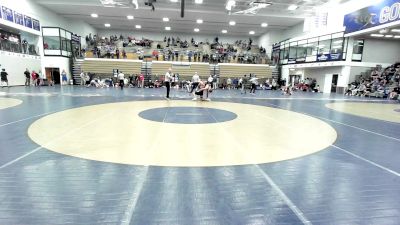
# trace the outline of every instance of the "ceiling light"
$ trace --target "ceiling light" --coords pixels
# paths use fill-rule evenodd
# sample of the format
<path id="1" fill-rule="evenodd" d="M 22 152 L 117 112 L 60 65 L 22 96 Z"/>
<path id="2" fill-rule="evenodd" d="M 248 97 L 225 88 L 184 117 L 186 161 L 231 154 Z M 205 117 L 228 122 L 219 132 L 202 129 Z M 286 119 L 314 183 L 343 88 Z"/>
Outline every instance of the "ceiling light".
<path id="1" fill-rule="evenodd" d="M 225 34 L 226 32 L 227 34 L 227 30 L 222 30 L 221 32 Z"/>
<path id="2" fill-rule="evenodd" d="M 195 32 L 199 32 L 201 30 L 199 28 L 195 28 L 194 31 Z"/>
<path id="3" fill-rule="evenodd" d="M 178 0 L 169 0 L 172 2 L 178 2 Z"/>
<path id="4" fill-rule="evenodd" d="M 372 5 L 375 5 L 379 4 L 384 0 L 370 0 L 372 1 Z"/>
<path id="5" fill-rule="evenodd" d="M 92 15 L 91 13 L 91 17 L 96 18 L 98 17 L 98 14 L 93 13 Z"/>
<path id="6" fill-rule="evenodd" d="M 169 18 L 165 17 L 163 19 L 164 22 L 169 22 Z"/>
<path id="7" fill-rule="evenodd" d="M 165 30 L 170 31 L 171 29 L 171 27 L 165 27 Z"/>
<path id="8" fill-rule="evenodd" d="M 202 19 L 198 19 L 195 21 L 199 24 L 202 24 L 203 22 L 203 20 Z"/>
<path id="9" fill-rule="evenodd" d="M 198 4 L 202 4 L 203 2 L 203 0 L 195 0 L 195 3 Z"/>
<path id="10" fill-rule="evenodd" d="M 226 10 L 231 11 L 234 6 L 235 8 L 236 2 L 235 0 L 234 0 L 228 0 L 226 4 Z"/>
<path id="11" fill-rule="evenodd" d="M 250 31 L 249 33 L 250 35 L 254 35 L 256 33 L 254 31 Z"/>
<path id="12" fill-rule="evenodd" d="M 141 25 L 136 25 L 136 27 L 135 25 L 136 29 L 141 29 L 142 28 Z"/>
<path id="13" fill-rule="evenodd" d="M 400 33 L 400 29 L 392 29 L 391 31 L 396 33 Z"/>
<path id="14" fill-rule="evenodd" d="M 398 35 L 394 36 L 395 39 L 399 39 L 400 37 L 400 35 Z"/>
<path id="15" fill-rule="evenodd" d="M 262 23 L 261 26 L 263 27 L 267 27 L 269 25 L 266 23 Z"/>
<path id="16" fill-rule="evenodd" d="M 130 15 L 128 15 L 127 18 L 129 20 L 133 20 L 134 18 L 134 16 Z"/>
<path id="17" fill-rule="evenodd" d="M 110 27 L 111 25 L 107 23 L 108 24 L 104 24 L 105 27 Z"/>
<path id="18" fill-rule="evenodd" d="M 369 36 L 374 37 L 384 37 L 384 35 L 382 34 L 372 34 Z"/>
<path id="19" fill-rule="evenodd" d="M 231 21 L 230 20 L 229 25 L 234 26 L 236 25 L 236 22 L 235 21 Z"/>
<path id="20" fill-rule="evenodd" d="M 391 38 L 395 35 L 385 35 L 385 38 Z"/>
<path id="21" fill-rule="evenodd" d="M 387 29 L 381 29 L 379 32 L 379 33 L 384 34 L 384 33 L 388 33 L 389 30 Z"/>
<path id="22" fill-rule="evenodd" d="M 292 11 L 297 9 L 299 7 L 296 5 L 290 5 L 288 8 L 288 10 Z"/>

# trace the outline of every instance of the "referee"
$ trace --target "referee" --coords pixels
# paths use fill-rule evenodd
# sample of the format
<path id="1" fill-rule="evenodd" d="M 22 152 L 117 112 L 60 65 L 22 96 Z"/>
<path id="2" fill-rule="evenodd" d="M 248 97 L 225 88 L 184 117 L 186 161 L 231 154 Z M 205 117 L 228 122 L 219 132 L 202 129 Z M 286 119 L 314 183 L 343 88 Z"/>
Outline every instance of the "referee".
<path id="1" fill-rule="evenodd" d="M 170 83 L 172 78 L 171 71 L 172 73 L 172 69 L 170 67 L 168 71 L 165 75 L 164 82 L 167 89 L 167 93 L 166 98 L 169 99 L 170 99 L 170 95 L 169 97 L 170 91 Z"/>

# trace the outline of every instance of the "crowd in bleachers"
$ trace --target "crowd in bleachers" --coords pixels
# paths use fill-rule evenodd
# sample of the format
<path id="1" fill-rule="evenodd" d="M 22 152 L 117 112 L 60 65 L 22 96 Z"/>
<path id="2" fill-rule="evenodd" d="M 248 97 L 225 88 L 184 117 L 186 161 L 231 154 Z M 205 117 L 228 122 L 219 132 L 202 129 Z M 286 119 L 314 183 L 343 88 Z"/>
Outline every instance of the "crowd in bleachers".
<path id="1" fill-rule="evenodd" d="M 265 48 L 252 46 L 254 40 L 238 40 L 234 43 L 230 44 L 221 42 L 217 36 L 212 42 L 207 41 L 203 42 L 196 41 L 193 37 L 190 41 L 182 40 L 178 37 L 164 37 L 164 39 L 158 42 L 153 40 L 143 38 L 137 39 L 129 36 L 127 37 L 114 35 L 114 36 L 100 38 L 96 35 L 89 34 L 86 38 L 88 49 L 83 51 L 91 51 L 94 57 L 101 58 L 110 58 L 114 59 L 127 58 L 129 53 L 137 54 L 140 60 L 151 57 L 155 60 L 170 61 L 206 62 L 215 63 L 225 63 L 234 62 L 252 64 L 260 64 L 269 60 Z"/>
<path id="2" fill-rule="evenodd" d="M 385 69 L 378 65 L 371 72 L 359 77 L 357 80 L 349 84 L 345 94 L 352 96 L 360 96 L 377 97 L 393 99 L 399 99 L 400 77 L 400 63 L 395 64 Z"/>

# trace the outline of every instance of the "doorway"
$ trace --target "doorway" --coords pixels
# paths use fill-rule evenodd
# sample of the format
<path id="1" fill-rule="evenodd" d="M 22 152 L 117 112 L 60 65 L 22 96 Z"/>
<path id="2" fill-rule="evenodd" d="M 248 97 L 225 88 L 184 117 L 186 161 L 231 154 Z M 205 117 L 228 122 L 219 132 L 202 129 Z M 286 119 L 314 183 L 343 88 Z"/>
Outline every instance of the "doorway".
<path id="1" fill-rule="evenodd" d="M 299 75 L 289 75 L 289 79 L 290 85 L 294 86 L 298 84 L 300 82 L 301 76 Z"/>
<path id="2" fill-rule="evenodd" d="M 336 93 L 337 91 L 338 75 L 339 74 L 333 74 L 331 88 L 331 93 Z"/>
<path id="3" fill-rule="evenodd" d="M 54 84 L 60 84 L 60 69 L 58 68 L 45 68 L 45 70 L 46 78 L 49 84 L 53 83 Z"/>

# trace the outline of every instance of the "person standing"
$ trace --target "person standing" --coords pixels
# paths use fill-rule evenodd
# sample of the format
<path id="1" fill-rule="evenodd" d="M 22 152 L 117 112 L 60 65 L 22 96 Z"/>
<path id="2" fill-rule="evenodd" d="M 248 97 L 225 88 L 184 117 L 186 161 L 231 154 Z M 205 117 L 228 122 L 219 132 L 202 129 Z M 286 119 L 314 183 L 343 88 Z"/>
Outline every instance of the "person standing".
<path id="1" fill-rule="evenodd" d="M 170 91 L 170 86 L 171 88 L 170 84 L 172 77 L 171 72 L 172 74 L 172 70 L 170 67 L 168 71 L 165 75 L 164 82 L 167 89 L 167 93 L 166 98 L 169 99 L 170 99 L 170 95 L 169 97 Z"/>
<path id="2" fill-rule="evenodd" d="M 144 88 L 144 82 L 145 78 L 144 80 L 144 75 L 141 73 L 139 77 L 140 81 L 140 84 L 141 88 Z"/>
<path id="3" fill-rule="evenodd" d="M 81 80 L 81 84 L 82 86 L 86 85 L 86 76 L 83 70 L 82 71 L 80 75 Z"/>
<path id="4" fill-rule="evenodd" d="M 255 95 L 255 91 L 258 84 L 258 78 L 256 78 L 255 76 L 250 79 L 251 85 L 251 87 L 250 94 Z"/>
<path id="5" fill-rule="evenodd" d="M 25 86 L 30 86 L 30 73 L 27 67 L 25 73 L 24 71 L 25 79 Z"/>
<path id="6" fill-rule="evenodd" d="M 121 70 L 120 73 L 118 74 L 119 84 L 120 87 L 122 91 L 124 87 L 124 84 L 125 76 L 122 72 Z"/>
<path id="7" fill-rule="evenodd" d="M 232 85 L 232 81 L 231 78 L 228 78 L 227 81 L 227 86 L 228 90 L 230 90 Z"/>
<path id="8" fill-rule="evenodd" d="M 190 93 L 193 93 L 193 89 L 194 90 L 198 87 L 200 79 L 199 75 L 197 73 L 196 71 L 192 78 L 192 83 Z"/>
<path id="9" fill-rule="evenodd" d="M 0 74 L 2 89 L 4 87 L 3 84 L 3 83 L 7 83 L 6 84 L 8 88 L 8 77 L 7 79 L 8 73 L 4 70 L 6 69 L 2 69 L 2 72 Z"/>
<path id="10" fill-rule="evenodd" d="M 36 80 L 37 75 L 36 77 L 36 72 L 33 70 L 31 74 L 31 78 L 32 82 L 31 82 L 35 87 L 37 83 Z"/>
<path id="11" fill-rule="evenodd" d="M 67 78 L 67 74 L 65 70 L 63 70 L 61 74 L 62 78 L 62 83 L 63 85 L 67 85 L 68 79 Z"/>
<path id="12" fill-rule="evenodd" d="M 247 75 L 244 75 L 243 79 L 242 77 L 242 82 L 241 87 L 242 85 L 241 94 L 246 94 L 246 87 L 248 79 L 247 80 Z"/>
<path id="13" fill-rule="evenodd" d="M 37 76 L 37 81 L 36 79 L 37 83 L 37 86 L 40 86 L 41 85 L 41 81 L 45 78 L 42 77 L 42 73 L 40 69 L 39 71 L 40 72 L 36 74 Z"/>

